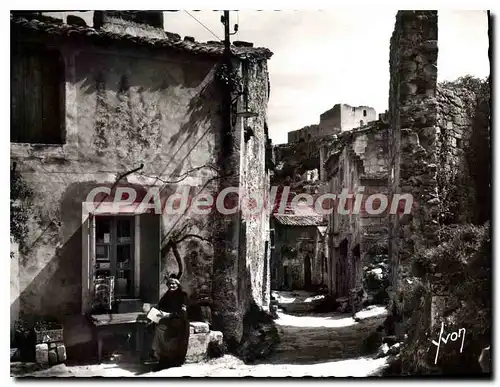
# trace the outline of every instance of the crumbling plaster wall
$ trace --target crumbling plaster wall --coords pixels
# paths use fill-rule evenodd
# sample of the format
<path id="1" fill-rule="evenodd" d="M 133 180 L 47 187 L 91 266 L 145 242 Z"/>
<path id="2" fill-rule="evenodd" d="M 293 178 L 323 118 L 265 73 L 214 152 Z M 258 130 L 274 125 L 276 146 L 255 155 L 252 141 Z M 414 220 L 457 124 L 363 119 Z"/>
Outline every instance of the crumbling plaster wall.
<path id="1" fill-rule="evenodd" d="M 215 61 L 179 55 L 153 54 L 140 50 L 120 51 L 84 46 L 78 48 L 61 46 L 65 64 L 65 116 L 66 144 L 59 146 L 11 144 L 11 160 L 17 162 L 17 170 L 34 192 L 33 207 L 29 215 L 26 243 L 29 247 L 20 257 L 20 296 L 21 314 L 53 314 L 57 316 L 80 312 L 82 279 L 82 203 L 91 189 L 103 185 L 111 186 L 120 175 L 145 163 L 142 170 L 127 177 L 128 183 L 140 186 L 166 186 L 169 194 L 181 185 L 191 186 L 195 195 L 208 181 L 207 192 L 217 192 L 217 180 L 208 182 L 216 174 L 208 166 L 215 163 L 220 129 L 219 92 L 214 83 Z M 210 286 L 210 279 L 205 276 L 210 270 L 212 249 L 210 243 L 187 239 L 180 246 L 180 254 L 188 260 L 195 252 L 199 261 L 197 265 L 186 263 L 185 274 L 181 281 L 191 295 L 197 291 L 196 286 Z M 211 239 L 210 218 L 206 216 L 184 217 L 178 221 L 166 215 L 162 221 L 162 238 L 174 227 L 178 230 L 188 225 L 184 231 Z M 168 266 L 167 257 L 162 258 L 163 271 Z"/>

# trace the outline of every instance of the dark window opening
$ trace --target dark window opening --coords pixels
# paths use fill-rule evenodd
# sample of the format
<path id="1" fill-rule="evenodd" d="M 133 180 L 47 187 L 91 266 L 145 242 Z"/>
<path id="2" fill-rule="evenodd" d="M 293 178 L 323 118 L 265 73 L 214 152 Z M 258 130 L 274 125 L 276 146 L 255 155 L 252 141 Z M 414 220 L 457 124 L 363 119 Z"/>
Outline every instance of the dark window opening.
<path id="1" fill-rule="evenodd" d="M 106 279 L 110 277 L 114 290 L 114 298 L 134 296 L 134 242 L 133 238 L 134 230 L 134 219 L 129 217 L 99 217 L 96 217 L 96 234 L 95 238 L 96 254 L 96 262 L 95 279 Z"/>
<path id="2" fill-rule="evenodd" d="M 64 126 L 64 65 L 60 53 L 56 50 L 34 47 L 15 47 L 12 52 L 11 61 L 11 142 L 24 143 L 51 144 L 61 144 L 65 143 Z"/>
<path id="3" fill-rule="evenodd" d="M 366 117 L 367 115 L 367 111 L 365 110 L 363 110 L 363 116 Z"/>
<path id="4" fill-rule="evenodd" d="M 456 146 L 458 149 L 462 149 L 463 145 L 463 143 L 462 139 L 458 138 L 456 138 Z"/>
<path id="5" fill-rule="evenodd" d="M 352 111 L 353 112 L 355 112 L 355 108 L 353 106 Z"/>

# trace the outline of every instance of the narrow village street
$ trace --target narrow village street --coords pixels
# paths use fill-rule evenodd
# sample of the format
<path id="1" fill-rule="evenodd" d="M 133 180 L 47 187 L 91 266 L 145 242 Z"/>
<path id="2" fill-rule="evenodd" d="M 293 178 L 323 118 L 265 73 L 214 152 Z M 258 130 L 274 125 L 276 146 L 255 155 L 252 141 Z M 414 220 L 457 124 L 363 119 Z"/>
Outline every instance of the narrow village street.
<path id="1" fill-rule="evenodd" d="M 276 321 L 281 342 L 270 358 L 256 364 L 247 365 L 237 358 L 230 355 L 200 363 L 185 364 L 181 367 L 173 368 L 157 372 L 149 372 L 137 365 L 129 363 L 124 359 L 119 362 L 109 361 L 99 365 L 69 366 L 61 364 L 45 370 L 31 372 L 24 366 L 13 364 L 11 368 L 11 376 L 54 377 L 91 377 L 95 376 L 114 377 L 178 377 L 182 376 L 193 377 L 285 377 L 289 376 L 298 377 L 304 376 L 327 377 L 361 377 L 375 375 L 387 365 L 386 358 L 360 357 L 360 346 L 363 340 L 381 324 L 386 314 L 385 307 L 371 306 L 357 313 L 360 322 L 355 322 L 349 314 L 333 313 L 314 313 L 310 311 L 321 296 L 314 297 L 306 292 L 298 292 L 279 292 L 279 301 L 288 306 L 289 313 L 279 313 L 279 317 Z"/>

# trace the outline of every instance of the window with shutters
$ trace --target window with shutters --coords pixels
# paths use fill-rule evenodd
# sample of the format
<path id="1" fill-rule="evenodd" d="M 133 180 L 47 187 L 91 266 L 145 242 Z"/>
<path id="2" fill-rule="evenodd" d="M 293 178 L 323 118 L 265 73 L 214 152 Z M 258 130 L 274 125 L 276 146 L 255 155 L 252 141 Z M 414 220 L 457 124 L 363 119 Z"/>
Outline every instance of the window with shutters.
<path id="1" fill-rule="evenodd" d="M 64 122 L 64 64 L 60 51 L 34 46 L 16 46 L 12 48 L 11 63 L 11 142 L 41 144 L 61 144 L 65 143 Z"/>

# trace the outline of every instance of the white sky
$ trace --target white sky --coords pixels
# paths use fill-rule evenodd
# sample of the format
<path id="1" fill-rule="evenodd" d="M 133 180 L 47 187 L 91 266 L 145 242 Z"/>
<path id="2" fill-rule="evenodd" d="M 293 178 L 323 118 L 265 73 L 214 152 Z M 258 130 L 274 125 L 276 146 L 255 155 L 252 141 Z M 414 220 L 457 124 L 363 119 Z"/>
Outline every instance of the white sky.
<path id="1" fill-rule="evenodd" d="M 274 54 L 269 63 L 271 86 L 271 95 L 268 110 L 268 120 L 270 135 L 274 144 L 287 142 L 287 132 L 312 124 L 318 123 L 320 114 L 340 102 L 355 105 L 366 105 L 374 107 L 379 114 L 388 108 L 389 66 L 389 41 L 394 27 L 396 10 L 368 8 L 361 9 L 352 7 L 321 11 L 304 10 L 298 11 L 240 11 L 231 13 L 231 24 L 239 23 L 239 32 L 231 39 L 253 42 L 255 46 L 268 47 Z M 489 73 L 487 15 L 484 11 L 444 10 L 439 12 L 439 51 L 438 74 L 439 80 L 452 80 L 462 75 L 470 74 L 485 78 Z M 214 36 L 185 12 L 166 12 L 165 17 L 165 29 L 183 36 L 189 35 L 200 41 L 215 40 Z M 222 39 L 223 27 L 220 21 L 220 12 L 205 11 L 189 12 Z"/>

